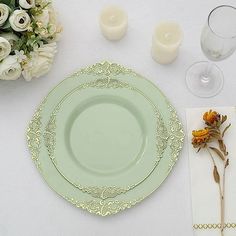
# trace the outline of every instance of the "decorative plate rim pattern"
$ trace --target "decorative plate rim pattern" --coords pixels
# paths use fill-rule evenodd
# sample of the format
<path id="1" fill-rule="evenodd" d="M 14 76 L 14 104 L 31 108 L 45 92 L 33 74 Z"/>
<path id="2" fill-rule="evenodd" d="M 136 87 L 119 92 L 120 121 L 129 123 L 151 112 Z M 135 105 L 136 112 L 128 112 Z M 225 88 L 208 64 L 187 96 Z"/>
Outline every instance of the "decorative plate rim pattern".
<path id="1" fill-rule="evenodd" d="M 100 89 L 103 88 L 110 88 L 108 89 L 117 88 L 125 88 L 136 91 L 142 93 L 138 89 L 132 86 L 127 83 L 122 82 L 116 79 L 99 79 L 88 83 L 84 83 L 77 87 L 72 91 L 64 96 L 58 103 L 51 115 L 48 123 L 46 126 L 44 134 L 44 142 L 49 154 L 50 159 L 57 170 L 61 175 L 64 178 L 71 184 L 83 192 L 89 194 L 94 197 L 104 200 L 108 198 L 113 198 L 121 194 L 123 194 L 133 189 L 144 182 L 153 172 L 155 170 L 159 163 L 167 146 L 168 142 L 170 136 L 166 127 L 163 121 L 163 119 L 157 107 L 147 98 L 142 94 L 148 101 L 153 108 L 153 111 L 157 121 L 156 124 L 156 154 L 154 166 L 152 168 L 144 178 L 133 184 L 128 186 L 123 187 L 119 186 L 84 186 L 78 182 L 76 183 L 70 180 L 60 169 L 57 164 L 54 154 L 56 143 L 56 117 L 64 101 L 72 94 L 77 91 L 91 87 Z"/>
<path id="2" fill-rule="evenodd" d="M 42 142 L 42 135 L 41 124 L 42 126 L 41 118 L 41 114 L 43 107 L 51 93 L 57 89 L 63 82 L 69 78 L 76 78 L 80 75 L 87 74 L 91 74 L 99 76 L 106 76 L 128 74 L 132 75 L 137 76 L 142 79 L 147 81 L 158 90 L 160 94 L 164 97 L 168 106 L 171 116 L 169 122 L 171 133 L 171 142 L 170 146 L 171 152 L 171 162 L 165 176 L 161 180 L 157 187 L 151 191 L 145 196 L 136 200 L 126 201 L 128 200 L 119 200 L 109 201 L 109 207 L 103 207 L 107 201 L 103 200 L 97 201 L 98 200 L 93 200 L 95 204 L 91 204 L 91 201 L 80 201 L 76 200 L 76 197 L 64 196 L 48 184 L 50 187 L 52 189 L 64 198 L 75 205 L 92 213 L 103 216 L 115 214 L 125 209 L 133 206 L 147 197 L 155 191 L 164 181 L 167 177 L 169 173 L 178 159 L 179 154 L 182 148 L 184 138 L 184 134 L 182 126 L 175 110 L 171 105 L 166 97 L 152 82 L 145 79 L 145 78 L 131 70 L 117 64 L 116 63 L 102 62 L 86 68 L 82 69 L 78 72 L 74 73 L 72 76 L 68 77 L 56 86 L 46 97 L 43 101 L 39 108 L 36 112 L 31 122 L 27 131 L 27 138 L 29 149 L 31 153 L 32 158 L 35 163 L 37 168 L 42 172 L 41 164 L 39 158 L 40 150 Z M 43 176 L 46 182 L 47 182 L 45 176 Z M 94 207 L 98 204 L 100 207 Z"/>

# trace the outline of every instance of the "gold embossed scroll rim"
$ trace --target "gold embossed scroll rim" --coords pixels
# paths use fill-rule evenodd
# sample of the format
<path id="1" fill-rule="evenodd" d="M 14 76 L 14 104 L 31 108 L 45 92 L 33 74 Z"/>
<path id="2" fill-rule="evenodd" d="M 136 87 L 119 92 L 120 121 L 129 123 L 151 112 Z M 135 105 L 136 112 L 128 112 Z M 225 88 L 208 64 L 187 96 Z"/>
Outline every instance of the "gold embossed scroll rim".
<path id="1" fill-rule="evenodd" d="M 133 71 L 115 63 L 102 62 L 80 70 L 64 80 L 51 91 L 48 96 L 44 99 L 31 120 L 27 133 L 27 140 L 29 149 L 34 162 L 43 177 L 49 186 L 65 199 L 74 205 L 95 214 L 103 216 L 112 215 L 131 207 L 140 202 L 158 188 L 169 174 L 177 160 L 183 144 L 184 135 L 182 126 L 175 110 L 168 100 L 158 88 L 149 81 Z M 69 104 L 74 104 L 74 101 L 82 101 L 89 93 L 89 100 L 93 91 L 97 98 L 102 98 L 99 104 L 106 104 L 102 109 L 106 108 L 108 113 L 111 109 L 117 109 L 112 106 L 108 105 L 112 99 L 118 97 L 118 105 L 124 100 L 133 104 L 139 104 L 140 97 L 144 97 L 145 102 L 149 104 L 144 112 L 151 115 L 143 118 L 144 122 L 152 124 L 154 128 L 153 134 L 153 139 L 155 146 L 150 153 L 150 166 L 147 165 L 148 170 L 144 171 L 143 176 L 137 176 L 137 179 L 131 179 L 121 183 L 113 176 L 104 174 L 107 178 L 94 178 L 94 182 L 86 183 L 81 183 L 79 179 L 72 175 L 68 177 L 69 172 L 62 168 L 66 162 L 62 165 L 58 164 L 56 152 L 57 148 L 57 143 L 63 141 L 62 125 L 69 122 L 62 122 L 66 114 L 76 108 L 75 116 L 75 121 L 79 117 L 78 122 L 74 121 L 74 129 L 70 128 L 68 134 L 64 139 L 69 139 L 73 144 L 77 133 L 83 133 L 79 125 L 89 118 L 77 115 L 84 113 L 77 112 L 81 107 L 72 106 L 71 110 Z M 93 130 L 102 127 L 104 118 L 101 111 L 100 123 L 93 122 L 91 130 L 91 138 L 93 138 Z M 134 133 L 137 129 L 131 126 L 123 126 L 126 122 L 125 121 L 117 126 Z M 101 110 L 100 107 L 91 106 L 96 107 L 87 113 L 91 117 L 93 113 Z M 78 92 L 76 88 L 89 88 L 88 92 Z M 142 111 L 142 106 L 145 106 L 140 99 L 141 105 L 135 107 Z M 77 142 L 72 145 L 77 153 Z M 102 167 L 102 171 L 106 170 L 102 162 Z M 124 117 L 128 119 L 129 115 L 124 114 Z M 93 148 L 98 152 L 103 150 Z M 117 106 L 118 113 L 122 113 Z M 131 95 L 128 93 L 136 93 L 136 95 Z M 73 135 L 71 129 L 76 131 Z M 94 154 L 90 152 L 90 158 Z M 82 141 L 81 145 L 87 144 Z M 149 119 L 150 123 L 144 120 Z M 91 127 L 87 125 L 87 130 Z M 99 135 L 102 130 L 98 130 Z M 114 178 L 114 183 L 110 180 Z M 133 115 L 138 113 L 131 112 Z M 88 149 L 84 148 L 85 153 Z"/>

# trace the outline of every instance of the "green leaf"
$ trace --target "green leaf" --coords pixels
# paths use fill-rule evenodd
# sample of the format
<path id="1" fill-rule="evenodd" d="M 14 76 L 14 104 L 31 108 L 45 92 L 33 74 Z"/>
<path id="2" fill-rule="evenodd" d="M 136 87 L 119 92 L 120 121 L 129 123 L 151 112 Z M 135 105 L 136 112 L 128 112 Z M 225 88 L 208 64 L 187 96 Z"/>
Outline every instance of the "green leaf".
<path id="1" fill-rule="evenodd" d="M 0 28 L 3 30 L 10 30 L 11 28 L 9 21 L 8 21 Z"/>
<path id="2" fill-rule="evenodd" d="M 16 4 L 16 0 L 10 0 L 11 4 L 15 6 Z"/>
<path id="3" fill-rule="evenodd" d="M 11 4 L 11 0 L 1 0 L 1 3 L 5 4 L 9 6 Z"/>
<path id="4" fill-rule="evenodd" d="M 1 4 L 2 3 L 7 5 L 14 10 L 15 8 L 19 6 L 18 1 L 16 0 L 1 0 Z"/>
<path id="5" fill-rule="evenodd" d="M 214 151 L 217 155 L 218 157 L 219 155 L 220 159 L 224 161 L 225 159 L 225 158 L 221 151 L 216 148 L 212 147 L 209 148 Z"/>

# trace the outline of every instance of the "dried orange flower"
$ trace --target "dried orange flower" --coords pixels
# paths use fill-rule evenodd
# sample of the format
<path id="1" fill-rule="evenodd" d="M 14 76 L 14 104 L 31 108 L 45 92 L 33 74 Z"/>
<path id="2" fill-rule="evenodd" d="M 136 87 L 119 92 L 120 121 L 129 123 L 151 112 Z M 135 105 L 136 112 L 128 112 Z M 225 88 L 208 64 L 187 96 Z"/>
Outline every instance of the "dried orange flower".
<path id="1" fill-rule="evenodd" d="M 204 129 L 192 131 L 193 138 L 192 139 L 192 144 L 194 148 L 198 148 L 198 153 L 201 149 L 205 149 L 208 152 L 213 164 L 213 176 L 215 181 L 219 187 L 220 205 L 221 225 L 220 229 L 221 233 L 221 236 L 224 236 L 225 214 L 225 176 L 226 170 L 229 165 L 228 151 L 224 142 L 224 136 L 227 130 L 230 128 L 231 124 L 228 124 L 222 131 L 222 125 L 227 119 L 227 115 L 222 115 L 215 111 L 210 110 L 204 113 L 203 118 L 206 127 Z M 215 160 L 213 153 L 217 155 L 220 159 L 222 161 L 221 166 L 224 169 L 221 173 L 218 171 L 219 167 Z M 218 148 L 214 144 L 214 140 L 218 144 Z M 211 141 L 211 145 L 209 144 Z"/>
<path id="2" fill-rule="evenodd" d="M 204 116 L 203 114 L 203 119 L 207 125 L 212 126 L 217 126 L 221 125 L 221 115 L 215 111 L 210 110 L 207 112 L 205 112 Z"/>
<path id="3" fill-rule="evenodd" d="M 210 133 L 208 128 L 204 128 L 206 129 L 196 130 L 192 131 L 193 138 L 192 139 L 192 143 L 194 147 L 195 148 L 204 146 L 210 139 Z"/>

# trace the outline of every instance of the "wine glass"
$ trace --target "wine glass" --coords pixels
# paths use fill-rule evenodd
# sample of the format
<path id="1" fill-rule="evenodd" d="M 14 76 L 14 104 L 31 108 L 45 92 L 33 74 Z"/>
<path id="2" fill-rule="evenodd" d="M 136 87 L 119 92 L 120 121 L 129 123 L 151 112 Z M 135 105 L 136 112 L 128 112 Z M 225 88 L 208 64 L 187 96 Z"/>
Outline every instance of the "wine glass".
<path id="1" fill-rule="evenodd" d="M 218 6 L 211 11 L 208 17 L 207 23 L 202 31 L 201 38 L 201 46 L 202 50 L 208 59 L 215 61 L 223 60 L 233 54 L 236 49 L 236 8 L 232 6 L 226 5 Z M 221 90 L 223 88 L 224 78 L 223 74 L 219 67 L 214 64 L 210 62 L 197 62 L 190 67 L 187 71 L 186 76 L 186 80 L 187 86 L 192 93 L 197 96 L 202 97 L 211 97 L 217 95 Z"/>

